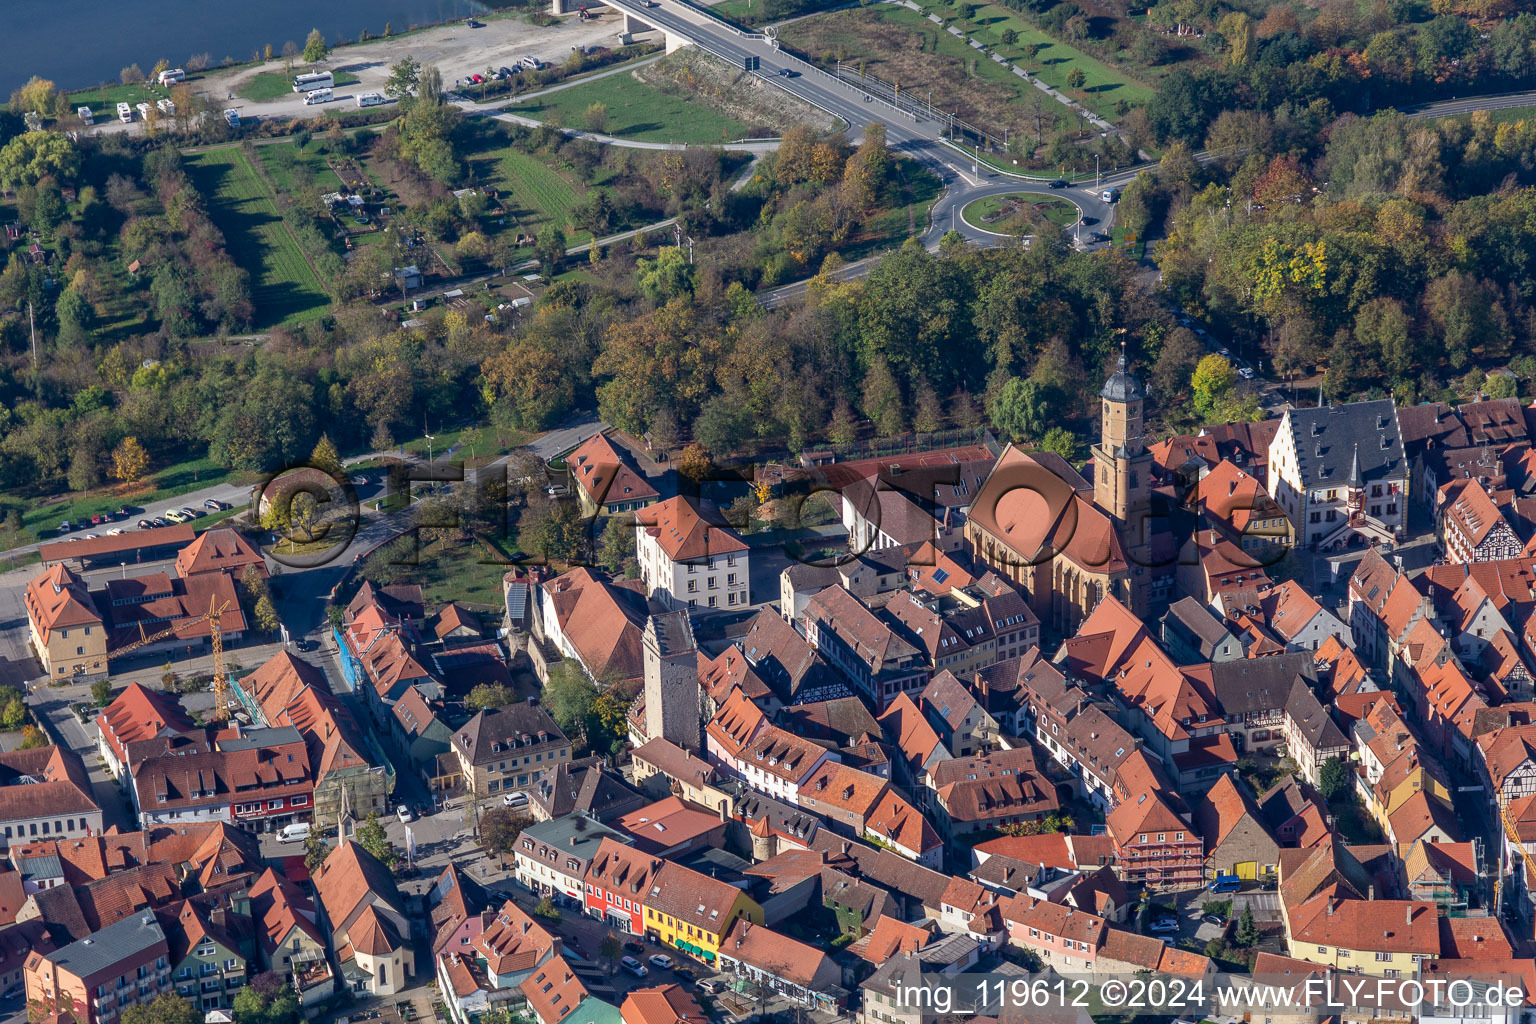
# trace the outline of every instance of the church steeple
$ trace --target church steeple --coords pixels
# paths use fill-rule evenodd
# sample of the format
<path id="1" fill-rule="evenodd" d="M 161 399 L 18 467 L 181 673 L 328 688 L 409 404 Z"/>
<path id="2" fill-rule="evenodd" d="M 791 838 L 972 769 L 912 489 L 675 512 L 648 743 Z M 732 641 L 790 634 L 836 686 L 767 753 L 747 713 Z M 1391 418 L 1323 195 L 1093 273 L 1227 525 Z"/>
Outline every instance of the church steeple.
<path id="1" fill-rule="evenodd" d="M 1144 516 L 1150 502 L 1150 456 L 1145 447 L 1143 422 L 1145 390 L 1140 380 L 1128 372 L 1126 356 L 1123 347 L 1115 371 L 1109 376 L 1101 390 L 1101 440 L 1094 450 L 1095 503 L 1123 525 Z"/>

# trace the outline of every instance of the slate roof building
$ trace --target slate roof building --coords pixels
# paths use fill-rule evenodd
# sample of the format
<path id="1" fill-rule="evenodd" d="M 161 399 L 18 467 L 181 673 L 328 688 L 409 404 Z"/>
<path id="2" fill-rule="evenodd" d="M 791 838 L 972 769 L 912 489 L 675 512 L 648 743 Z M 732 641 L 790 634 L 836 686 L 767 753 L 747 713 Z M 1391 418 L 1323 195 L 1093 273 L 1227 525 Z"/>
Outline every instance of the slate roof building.
<path id="1" fill-rule="evenodd" d="M 1297 544 L 1316 549 L 1338 549 L 1352 544 L 1394 542 L 1405 533 L 1410 471 L 1394 400 L 1386 399 L 1287 410 L 1269 447 L 1267 490 L 1285 511 L 1294 528 Z"/>

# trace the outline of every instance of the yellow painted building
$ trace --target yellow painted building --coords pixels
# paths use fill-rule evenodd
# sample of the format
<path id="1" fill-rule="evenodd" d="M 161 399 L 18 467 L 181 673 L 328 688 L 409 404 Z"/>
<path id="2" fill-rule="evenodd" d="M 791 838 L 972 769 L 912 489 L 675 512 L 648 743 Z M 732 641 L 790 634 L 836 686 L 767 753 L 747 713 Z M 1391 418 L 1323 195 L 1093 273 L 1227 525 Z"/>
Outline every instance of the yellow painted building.
<path id="1" fill-rule="evenodd" d="M 104 621 L 83 581 L 62 564 L 56 564 L 28 583 L 24 596 L 32 645 L 49 678 L 55 681 L 80 681 L 106 677 L 108 671 L 107 654 L 108 636 Z"/>
<path id="2" fill-rule="evenodd" d="M 761 926 L 764 920 L 762 908 L 740 889 L 673 862 L 666 862 L 660 868 L 643 900 L 645 934 L 655 940 L 712 964 L 724 938 L 735 920 L 743 918 Z"/>
<path id="3" fill-rule="evenodd" d="M 1390 832 L 1390 817 L 1416 794 L 1420 792 L 1448 807 L 1453 807 L 1449 786 L 1438 773 L 1426 768 L 1422 763 L 1404 764 L 1398 763 L 1409 759 L 1403 758 L 1386 767 L 1380 779 L 1372 786 L 1362 786 L 1365 807 L 1371 818 L 1386 832 Z"/>

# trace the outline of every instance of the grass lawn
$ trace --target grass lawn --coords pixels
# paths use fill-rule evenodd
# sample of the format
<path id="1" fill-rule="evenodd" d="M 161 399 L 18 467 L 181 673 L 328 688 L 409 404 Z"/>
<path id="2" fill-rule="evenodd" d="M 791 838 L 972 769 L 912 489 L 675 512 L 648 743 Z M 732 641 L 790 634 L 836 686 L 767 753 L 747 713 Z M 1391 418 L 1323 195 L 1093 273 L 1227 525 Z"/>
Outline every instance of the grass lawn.
<path id="1" fill-rule="evenodd" d="M 169 92 L 142 82 L 125 85 L 110 85 L 68 94 L 71 110 L 83 105 L 91 108 L 96 123 L 116 119 L 116 104 L 121 101 L 134 105 L 142 101 L 152 104 L 158 99 L 169 97 Z M 73 121 L 73 115 L 65 121 Z"/>
<path id="2" fill-rule="evenodd" d="M 326 192 L 336 191 L 342 189 L 342 182 L 330 168 L 318 147 L 312 143 L 301 149 L 293 142 L 257 147 L 256 152 L 276 188 L 284 192 L 295 191 L 295 177 L 303 178 L 307 174 L 312 182 Z"/>
<path id="3" fill-rule="evenodd" d="M 750 128 L 743 123 L 683 97 L 668 95 L 627 75 L 615 75 L 579 85 L 507 107 L 508 112 L 543 121 L 555 119 L 563 126 L 585 127 L 583 114 L 592 103 L 601 102 L 608 108 L 606 133 L 621 138 L 643 141 L 711 144 L 746 137 Z"/>
<path id="4" fill-rule="evenodd" d="M 1145 256 L 1145 239 L 1138 238 L 1127 241 L 1123 228 L 1117 226 L 1112 229 L 1112 244 L 1125 250 L 1126 254 L 1133 259 L 1140 260 Z"/>
<path id="5" fill-rule="evenodd" d="M 210 218 L 223 233 L 234 260 L 251 274 L 257 328 L 301 322 L 323 315 L 329 307 L 329 299 L 299 247 L 282 222 L 271 196 L 239 147 L 231 146 L 201 152 L 187 157 L 188 170 L 203 195 L 210 197 Z"/>
<path id="6" fill-rule="evenodd" d="M 1014 193 L 1005 195 L 983 197 L 968 204 L 961 211 L 962 218 L 975 227 L 985 230 L 994 230 L 1004 234 L 1015 233 L 1007 229 L 1019 205 L 1024 204 L 1031 205 L 1051 223 L 1065 227 L 1076 223 L 1081 214 L 1077 207 L 1065 199 L 1042 197 L 1035 194 Z"/>
<path id="7" fill-rule="evenodd" d="M 931 205 L 943 192 L 943 183 L 936 175 L 915 161 L 902 159 L 897 163 L 895 171 L 900 185 L 888 201 L 888 208 L 870 217 L 862 226 L 859 236 L 838 249 L 844 259 L 858 259 L 883 247 L 898 244 L 909 237 L 920 235 L 928 227 L 928 215 Z"/>
<path id="8" fill-rule="evenodd" d="M 261 72 L 244 82 L 236 93 L 243 99 L 254 102 L 269 102 L 280 98 L 293 92 L 292 77 L 282 72 Z M 341 86 L 356 84 L 360 78 L 349 72 L 333 71 L 334 85 Z"/>
<path id="9" fill-rule="evenodd" d="M 24 527 L 35 527 L 35 539 L 30 530 L 21 530 L 19 543 L 34 539 L 43 540 L 61 539 L 54 534 L 61 520 L 77 521 L 95 514 L 111 512 L 120 507 L 142 508 L 173 499 L 186 492 L 229 481 L 229 472 L 204 455 L 164 467 L 150 474 L 141 487 L 120 492 L 112 486 L 72 496 L 67 501 L 46 503 L 7 497 L 0 501 L 0 509 L 21 508 Z M 196 521 L 200 528 L 214 520 L 214 514 Z"/>
<path id="10" fill-rule="evenodd" d="M 886 81 L 897 80 L 908 90 L 925 94 L 931 87 L 935 104 L 947 108 L 960 107 L 963 115 L 995 120 L 1002 115 L 995 104 L 1005 102 L 1014 121 L 1022 116 L 1021 105 L 1036 87 L 919 13 L 906 8 L 885 7 L 828 13 L 786 26 L 780 35 L 787 43 L 822 61 L 841 53 L 847 62 L 865 61 L 868 70 Z M 1066 91 L 1066 78 L 1073 68 L 1081 68 L 1086 78 L 1083 92 L 1071 94 L 1100 116 L 1114 119 L 1117 100 L 1136 106 L 1151 100 L 1153 90 L 1090 56 L 1037 30 L 1021 17 L 998 5 L 979 5 L 973 20 L 953 22 L 958 28 L 1054 88 Z M 965 88 L 966 80 L 1001 87 L 993 99 Z M 1018 44 L 1004 47 L 1001 34 L 1010 28 L 1018 34 Z M 1067 117 L 1066 109 L 1054 99 L 1048 98 L 1050 114 Z M 953 7 L 933 6 L 934 12 L 947 19 L 955 14 Z M 921 49 L 910 42 L 915 34 L 925 38 Z M 1030 44 L 1040 47 L 1034 57 L 1025 57 Z"/>
<path id="11" fill-rule="evenodd" d="M 514 568 L 509 559 L 513 551 L 511 543 L 490 540 L 491 547 L 500 552 L 500 560 L 483 545 L 473 540 L 460 541 L 431 539 L 429 531 L 423 531 L 422 541 L 416 554 L 417 564 L 403 566 L 405 581 L 420 584 L 428 608 L 451 600 L 477 607 L 498 607 L 503 599 L 501 583 L 504 574 Z"/>

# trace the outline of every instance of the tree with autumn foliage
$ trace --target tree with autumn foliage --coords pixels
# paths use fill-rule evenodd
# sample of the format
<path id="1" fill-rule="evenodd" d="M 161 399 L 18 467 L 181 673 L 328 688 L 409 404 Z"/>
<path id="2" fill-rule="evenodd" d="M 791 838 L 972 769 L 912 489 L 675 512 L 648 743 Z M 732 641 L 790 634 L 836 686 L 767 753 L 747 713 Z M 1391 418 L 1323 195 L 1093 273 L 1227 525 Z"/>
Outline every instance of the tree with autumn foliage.
<path id="1" fill-rule="evenodd" d="M 113 477 L 127 484 L 139 483 L 147 470 L 149 461 L 148 453 L 135 436 L 128 436 L 114 450 L 112 456 L 112 473 Z"/>

